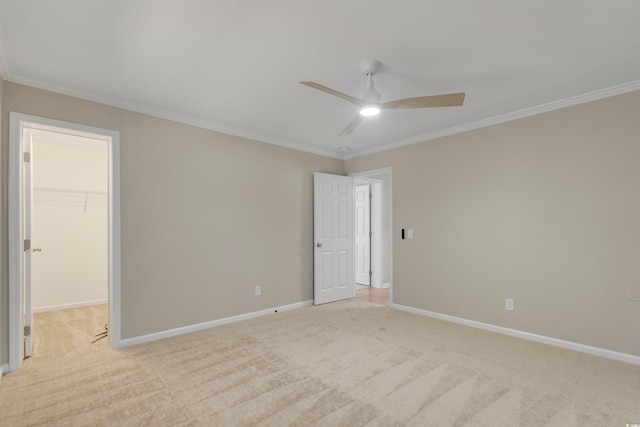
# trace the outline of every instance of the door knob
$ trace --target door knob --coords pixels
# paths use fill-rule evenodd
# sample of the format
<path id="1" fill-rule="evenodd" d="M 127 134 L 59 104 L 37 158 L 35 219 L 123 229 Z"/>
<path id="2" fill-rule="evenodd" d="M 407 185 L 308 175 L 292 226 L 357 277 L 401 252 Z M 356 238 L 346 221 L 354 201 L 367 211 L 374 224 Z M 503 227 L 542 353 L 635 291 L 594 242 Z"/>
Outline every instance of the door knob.
<path id="1" fill-rule="evenodd" d="M 35 253 L 36 252 L 42 252 L 42 248 L 38 247 L 35 248 L 34 247 L 32 251 Z"/>
<path id="2" fill-rule="evenodd" d="M 319 242 L 315 245 L 319 248 L 322 247 L 322 243 Z"/>

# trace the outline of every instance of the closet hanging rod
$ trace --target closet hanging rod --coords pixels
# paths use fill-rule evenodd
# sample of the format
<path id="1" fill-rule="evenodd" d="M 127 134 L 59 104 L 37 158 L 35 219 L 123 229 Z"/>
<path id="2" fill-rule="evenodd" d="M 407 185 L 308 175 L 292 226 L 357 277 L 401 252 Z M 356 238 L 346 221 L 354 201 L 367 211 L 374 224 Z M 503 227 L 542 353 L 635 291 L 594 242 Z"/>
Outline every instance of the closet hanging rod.
<path id="1" fill-rule="evenodd" d="M 69 188 L 42 187 L 33 187 L 34 191 L 53 192 L 71 193 L 80 194 L 104 195 L 108 195 L 107 191 L 95 190 L 88 190 Z"/>

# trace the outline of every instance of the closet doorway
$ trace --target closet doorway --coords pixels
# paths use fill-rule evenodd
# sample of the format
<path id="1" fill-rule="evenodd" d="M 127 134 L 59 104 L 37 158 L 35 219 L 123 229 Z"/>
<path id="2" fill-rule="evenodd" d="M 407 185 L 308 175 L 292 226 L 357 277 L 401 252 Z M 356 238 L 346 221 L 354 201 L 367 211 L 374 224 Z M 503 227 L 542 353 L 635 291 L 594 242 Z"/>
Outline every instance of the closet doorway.
<path id="1" fill-rule="evenodd" d="M 21 367 L 23 357 L 31 356 L 34 345 L 47 340 L 56 343 L 54 325 L 70 319 L 69 328 L 74 332 L 92 322 L 85 334 L 99 333 L 109 324 L 109 345 L 119 347 L 119 275 L 120 267 L 118 165 L 119 133 L 112 131 L 15 113 L 11 113 L 9 167 L 10 274 L 9 371 Z M 90 322 L 94 314 L 97 321 Z"/>
<path id="2" fill-rule="evenodd" d="M 29 133 L 31 140 L 31 187 L 32 191 L 31 216 L 31 309 L 33 313 L 31 346 L 25 347 L 25 356 L 53 357 L 81 346 L 101 332 L 106 331 L 108 294 L 108 154 L 106 141 L 87 136 L 70 134 L 59 130 L 31 129 Z"/>
<path id="3" fill-rule="evenodd" d="M 108 303 L 108 218 L 107 205 L 108 155 L 106 143 L 99 139 L 47 130 L 35 129 L 31 132 L 32 192 L 32 246 L 31 306 L 34 314 L 50 311 Z"/>

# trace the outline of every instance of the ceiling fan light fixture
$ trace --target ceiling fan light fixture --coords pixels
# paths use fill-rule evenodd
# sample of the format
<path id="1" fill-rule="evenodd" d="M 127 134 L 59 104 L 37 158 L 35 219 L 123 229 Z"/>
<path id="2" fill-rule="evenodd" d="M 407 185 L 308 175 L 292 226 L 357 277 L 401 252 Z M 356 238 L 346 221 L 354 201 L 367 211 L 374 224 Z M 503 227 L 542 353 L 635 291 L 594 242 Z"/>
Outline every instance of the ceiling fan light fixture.
<path id="1" fill-rule="evenodd" d="M 367 117 L 371 116 L 375 116 L 379 114 L 381 110 L 377 107 L 372 105 L 368 105 L 360 109 L 360 115 Z"/>

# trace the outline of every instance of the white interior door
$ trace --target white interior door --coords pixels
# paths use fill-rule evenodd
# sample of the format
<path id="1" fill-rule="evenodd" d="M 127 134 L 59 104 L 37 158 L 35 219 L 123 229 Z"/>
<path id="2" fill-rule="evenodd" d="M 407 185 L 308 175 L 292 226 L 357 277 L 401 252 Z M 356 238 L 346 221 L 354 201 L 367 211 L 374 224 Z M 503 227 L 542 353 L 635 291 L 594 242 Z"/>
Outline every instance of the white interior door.
<path id="1" fill-rule="evenodd" d="M 369 184 L 355 185 L 355 249 L 356 253 L 355 268 L 355 283 L 368 286 L 371 285 L 371 270 L 370 266 L 371 254 L 370 199 L 370 188 Z"/>
<path id="2" fill-rule="evenodd" d="M 353 185 L 353 178 L 349 177 L 320 173 L 314 173 L 314 304 L 323 304 L 353 297 L 354 281 L 354 272 L 353 267 L 354 261 L 353 250 L 354 246 Z"/>
<path id="3" fill-rule="evenodd" d="M 31 290 L 31 257 L 32 251 L 31 247 L 32 235 L 31 224 L 32 226 L 32 210 L 33 190 L 32 179 L 33 173 L 32 150 L 32 138 L 30 129 L 24 129 L 25 134 L 23 140 L 24 165 L 23 174 L 23 189 L 24 234 L 25 238 L 24 247 L 24 320 L 24 357 L 30 357 L 32 353 L 33 321 Z"/>

